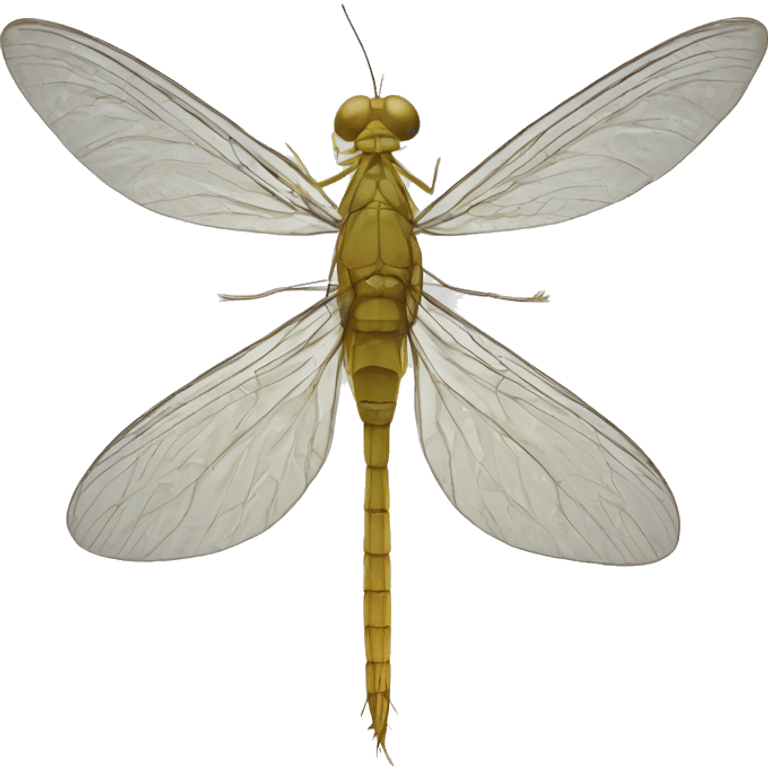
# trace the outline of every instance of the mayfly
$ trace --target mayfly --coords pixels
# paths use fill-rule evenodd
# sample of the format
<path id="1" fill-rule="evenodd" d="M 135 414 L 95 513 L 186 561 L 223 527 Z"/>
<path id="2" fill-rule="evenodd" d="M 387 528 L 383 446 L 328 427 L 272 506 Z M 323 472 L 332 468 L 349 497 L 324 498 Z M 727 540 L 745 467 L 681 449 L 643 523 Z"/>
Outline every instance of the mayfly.
<path id="1" fill-rule="evenodd" d="M 320 469 L 329 451 L 342 372 L 346 371 L 363 425 L 365 462 L 364 607 L 367 700 L 376 741 L 384 750 L 390 701 L 390 591 L 388 475 L 389 431 L 410 346 L 416 377 L 416 412 L 423 450 L 438 483 L 456 508 L 482 530 L 514 547 L 554 557 L 614 565 L 643 565 L 666 557 L 676 547 L 679 525 L 675 500 L 659 471 L 635 443 L 580 399 L 454 313 L 425 291 L 417 234 L 460 235 L 543 226 L 578 217 L 623 199 L 669 171 L 696 147 L 740 100 L 765 53 L 768 33 L 757 20 L 729 19 L 699 27 L 669 40 L 616 69 L 520 132 L 420 213 L 406 190 L 405 179 L 432 194 L 437 170 L 430 186 L 406 170 L 393 155 L 420 130 L 418 113 L 405 97 L 382 94 L 370 69 L 374 96 L 354 96 L 343 103 L 336 116 L 334 141 L 341 172 L 316 182 L 302 163 L 272 150 L 159 72 L 110 45 L 71 28 L 44 21 L 18 20 L 4 29 L 1 46 L 9 68 L 24 96 L 67 148 L 105 183 L 148 209 L 197 224 L 268 234 L 337 234 L 337 245 L 325 297 L 272 333 L 207 372 L 148 411 L 125 430 L 100 454 L 76 488 L 68 512 L 69 530 L 79 545 L 102 556 L 140 561 L 193 557 L 230 548 L 267 530 L 297 502 Z M 338 208 L 322 188 L 349 175 L 351 180 Z"/>

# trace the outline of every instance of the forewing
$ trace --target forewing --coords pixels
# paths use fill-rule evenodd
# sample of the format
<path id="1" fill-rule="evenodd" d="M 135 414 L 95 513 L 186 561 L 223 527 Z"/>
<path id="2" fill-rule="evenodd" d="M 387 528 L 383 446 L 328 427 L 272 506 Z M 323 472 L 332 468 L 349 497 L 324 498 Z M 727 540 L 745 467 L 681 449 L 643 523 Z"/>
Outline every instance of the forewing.
<path id="1" fill-rule="evenodd" d="M 96 554 L 126 560 L 163 560 L 196 556 L 226 549 L 262 533 L 280 519 L 302 495 L 325 461 L 331 442 L 339 381 L 342 327 L 336 297 L 323 300 L 266 337 L 218 365 L 147 412 L 124 431 L 99 456 L 78 485 L 68 511 L 68 528 L 79 545 Z"/>
<path id="2" fill-rule="evenodd" d="M 752 19 L 729 19 L 701 26 L 659 45 L 608 74 L 519 133 L 418 215 L 414 231 L 446 236 L 545 226 L 581 216 L 623 199 L 664 175 L 688 155 L 738 103 L 765 54 L 768 34 L 762 24 Z"/>
<path id="3" fill-rule="evenodd" d="M 337 231 L 340 219 L 334 205 L 293 162 L 248 135 L 241 128 L 161 73 L 117 48 L 74 29 L 44 21 L 24 19 L 10 23 L 2 33 L 3 54 L 14 80 L 33 108 L 72 154 L 109 186 L 148 209 L 178 219 L 213 227 L 276 234 L 313 234 Z"/>
<path id="4" fill-rule="evenodd" d="M 619 565 L 645 564 L 666 557 L 677 546 L 679 519 L 673 495 L 655 466 L 634 442 L 568 390 L 425 294 L 410 333 L 416 379 L 416 411 L 424 453 L 440 486 L 459 511 L 488 534 L 512 546 L 544 555 L 588 562 Z"/>

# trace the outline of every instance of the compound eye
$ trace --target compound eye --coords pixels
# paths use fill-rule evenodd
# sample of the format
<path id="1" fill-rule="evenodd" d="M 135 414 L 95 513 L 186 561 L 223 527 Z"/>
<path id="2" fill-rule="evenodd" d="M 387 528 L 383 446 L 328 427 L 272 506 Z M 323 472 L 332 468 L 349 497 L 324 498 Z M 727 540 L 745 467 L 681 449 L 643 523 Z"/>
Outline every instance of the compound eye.
<path id="1" fill-rule="evenodd" d="M 339 109 L 335 118 L 334 130 L 344 141 L 354 141 L 370 121 L 371 113 L 370 98 L 363 96 L 355 96 L 345 101 Z"/>
<path id="2" fill-rule="evenodd" d="M 382 122 L 401 140 L 407 140 L 413 138 L 418 132 L 420 123 L 417 111 L 410 102 L 399 96 L 391 95 L 384 98 L 384 105 L 382 111 Z"/>

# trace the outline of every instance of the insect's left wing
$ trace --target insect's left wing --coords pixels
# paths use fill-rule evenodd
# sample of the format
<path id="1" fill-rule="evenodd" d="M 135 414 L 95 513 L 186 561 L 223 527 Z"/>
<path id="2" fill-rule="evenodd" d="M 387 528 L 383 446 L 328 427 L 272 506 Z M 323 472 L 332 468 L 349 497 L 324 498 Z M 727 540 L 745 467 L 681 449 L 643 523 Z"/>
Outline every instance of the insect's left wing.
<path id="1" fill-rule="evenodd" d="M 289 159 L 249 136 L 239 126 L 151 67 L 115 47 L 72 28 L 41 20 L 23 19 L 10 23 L 2 33 L 2 49 L 11 75 L 30 104 L 71 153 L 106 184 L 146 208 L 171 217 L 213 227 L 265 233 L 299 235 L 337 232 L 341 219 L 332 201 L 311 183 L 303 171 Z"/>
<path id="2" fill-rule="evenodd" d="M 693 150 L 735 106 L 747 88 L 766 51 L 768 33 L 761 23 L 752 19 L 728 19 L 701 26 L 669 40 L 612 71 L 523 130 L 416 216 L 414 231 L 438 235 L 459 235 L 544 226 L 575 218 L 620 201 L 667 173 Z"/>
<path id="3" fill-rule="evenodd" d="M 678 539 L 679 519 L 673 495 L 657 468 L 635 443 L 572 393 L 424 293 L 419 312 L 410 330 L 416 378 L 416 409 L 423 450 L 438 483 L 457 509 L 483 531 L 514 547 L 554 557 L 613 565 L 640 565 L 661 559 L 673 552 Z"/>
<path id="4" fill-rule="evenodd" d="M 282 517 L 302 495 L 325 461 L 332 437 L 340 373 L 342 327 L 336 296 L 322 300 L 266 337 L 208 371 L 146 413 L 126 429 L 99 456 L 78 485 L 68 509 L 68 528 L 79 545 L 99 555 L 126 560 L 164 560 L 197 556 L 226 549 L 264 532 Z"/>

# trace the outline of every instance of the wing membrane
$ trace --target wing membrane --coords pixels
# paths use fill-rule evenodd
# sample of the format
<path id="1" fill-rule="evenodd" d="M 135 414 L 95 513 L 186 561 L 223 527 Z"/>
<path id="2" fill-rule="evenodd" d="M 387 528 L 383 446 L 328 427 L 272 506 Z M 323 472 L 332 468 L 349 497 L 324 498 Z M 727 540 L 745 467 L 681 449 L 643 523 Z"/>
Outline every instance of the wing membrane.
<path id="1" fill-rule="evenodd" d="M 687 156 L 735 106 L 748 86 L 765 53 L 768 35 L 764 26 L 753 19 L 729 19 L 708 24 L 679 35 L 619 67 L 523 130 L 418 215 L 415 231 L 447 236 L 545 226 L 581 216 L 621 200 L 664 175 Z"/>
<path id="2" fill-rule="evenodd" d="M 673 551 L 678 539 L 679 519 L 673 495 L 655 466 L 634 442 L 572 393 L 424 293 L 420 310 L 410 332 L 416 378 L 416 411 L 424 453 L 441 488 L 464 516 L 490 535 L 514 547 L 554 557 L 614 565 L 644 564 L 661 559 Z"/>
<path id="3" fill-rule="evenodd" d="M 340 370 L 342 329 L 336 297 L 324 299 L 265 338 L 218 365 L 150 410 L 121 433 L 100 455 L 77 486 L 68 510 L 68 528 L 79 545 L 99 555 L 128 560 L 163 560 L 195 556 L 223 550 L 262 533 L 284 515 L 302 495 L 325 461 L 332 437 Z"/>
<path id="4" fill-rule="evenodd" d="M 33 108 L 73 155 L 109 186 L 148 209 L 178 219 L 213 227 L 276 234 L 311 234 L 337 231 L 340 218 L 331 200 L 316 188 L 293 162 L 248 135 L 242 129 L 170 79 L 121 50 L 74 29 L 49 22 L 24 19 L 9 24 L 2 33 L 3 54 L 14 80 Z"/>

